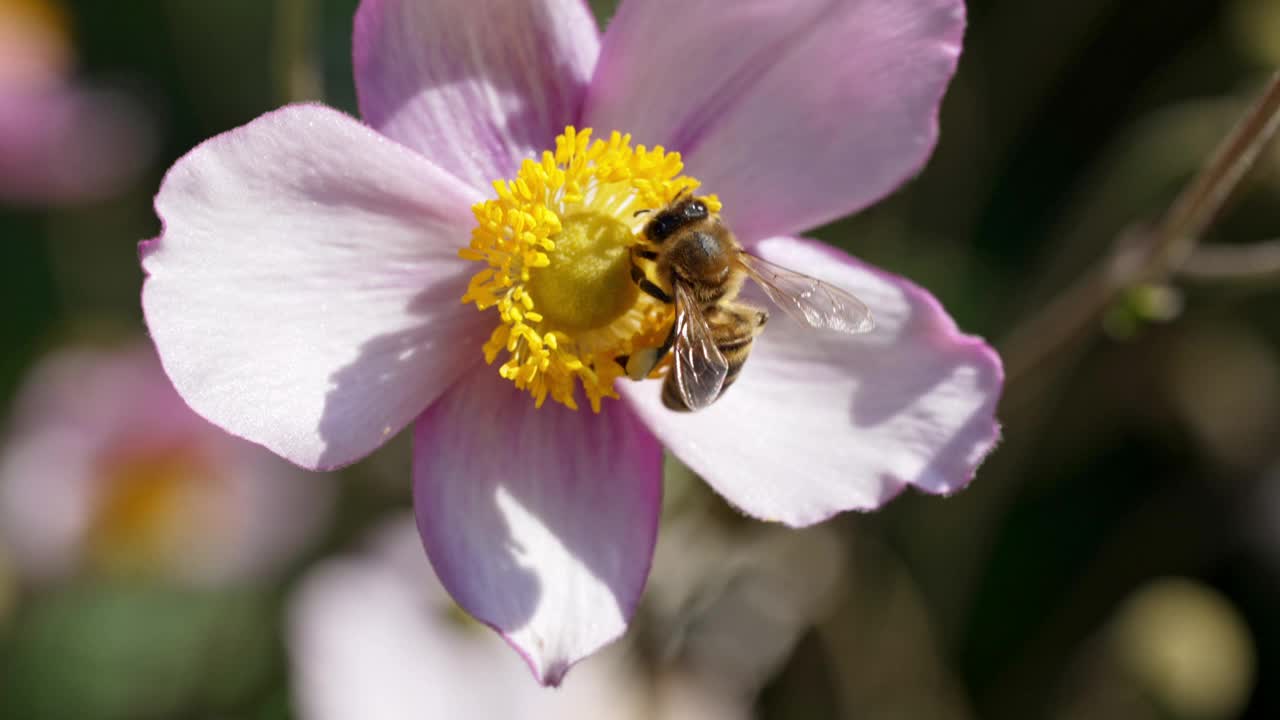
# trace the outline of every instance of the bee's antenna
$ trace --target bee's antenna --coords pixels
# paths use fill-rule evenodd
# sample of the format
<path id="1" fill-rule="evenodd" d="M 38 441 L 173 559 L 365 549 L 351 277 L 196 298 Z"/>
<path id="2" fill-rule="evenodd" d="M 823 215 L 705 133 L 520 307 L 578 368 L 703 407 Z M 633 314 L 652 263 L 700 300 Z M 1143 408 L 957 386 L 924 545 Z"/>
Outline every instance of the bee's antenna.
<path id="1" fill-rule="evenodd" d="M 640 215 L 650 213 L 652 209 L 645 208 L 647 209 L 641 209 L 634 212 L 633 217 L 639 217 Z"/>

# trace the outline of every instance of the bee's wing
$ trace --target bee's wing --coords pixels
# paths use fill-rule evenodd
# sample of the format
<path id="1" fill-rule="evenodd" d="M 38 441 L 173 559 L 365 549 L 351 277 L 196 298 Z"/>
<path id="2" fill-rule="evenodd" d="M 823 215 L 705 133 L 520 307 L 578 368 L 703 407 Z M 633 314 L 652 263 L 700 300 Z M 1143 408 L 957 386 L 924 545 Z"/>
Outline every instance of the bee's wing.
<path id="1" fill-rule="evenodd" d="M 676 332 L 673 350 L 675 380 L 682 399 L 692 412 L 709 406 L 719 395 L 728 371 L 729 364 L 716 345 L 699 305 L 685 285 L 677 282 L 675 286 L 676 302 Z"/>
<path id="2" fill-rule="evenodd" d="M 740 250 L 738 254 L 739 263 L 777 306 L 793 318 L 811 327 L 849 334 L 860 334 L 872 331 L 875 326 L 870 309 L 852 294 L 815 278 L 782 267 Z"/>

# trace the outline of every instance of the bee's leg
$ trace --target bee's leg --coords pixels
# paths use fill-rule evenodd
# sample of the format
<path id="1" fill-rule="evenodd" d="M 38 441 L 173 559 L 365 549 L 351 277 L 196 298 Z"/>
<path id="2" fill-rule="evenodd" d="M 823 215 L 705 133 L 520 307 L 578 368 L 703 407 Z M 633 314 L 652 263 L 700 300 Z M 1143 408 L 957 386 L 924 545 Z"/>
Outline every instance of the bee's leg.
<path id="1" fill-rule="evenodd" d="M 677 323 L 673 321 L 671 328 L 663 342 L 659 347 L 655 349 L 655 353 L 651 367 L 655 367 L 662 361 L 672 348 L 676 339 L 677 333 Z"/>
<path id="2" fill-rule="evenodd" d="M 639 266 L 632 265 L 631 272 L 631 277 L 637 284 L 641 290 L 663 303 L 668 304 L 672 303 L 673 299 L 664 291 L 653 283 Z"/>
<path id="3" fill-rule="evenodd" d="M 631 355 L 617 356 L 616 361 L 625 368 L 629 377 L 637 381 L 644 379 L 663 359 L 670 350 L 675 340 L 676 329 L 674 321 L 667 337 L 659 347 L 642 349 Z M 632 245 L 631 250 L 632 260 L 631 275 L 632 279 L 642 291 L 665 304 L 673 304 L 673 298 L 650 280 L 642 268 L 634 262 L 637 257 L 647 260 L 656 260 L 659 255 L 656 251 Z"/>
<path id="4" fill-rule="evenodd" d="M 676 335 L 676 323 L 673 321 L 671 329 L 662 344 L 655 348 L 646 348 L 638 351 L 631 355 L 617 356 L 616 361 L 626 369 L 629 378 L 636 381 L 645 379 L 662 361 L 670 351 L 675 341 Z"/>
<path id="5" fill-rule="evenodd" d="M 637 257 L 652 261 L 656 261 L 660 254 L 655 250 L 645 246 L 647 244 L 643 241 L 639 243 L 630 245 L 629 250 L 633 266 Z"/>

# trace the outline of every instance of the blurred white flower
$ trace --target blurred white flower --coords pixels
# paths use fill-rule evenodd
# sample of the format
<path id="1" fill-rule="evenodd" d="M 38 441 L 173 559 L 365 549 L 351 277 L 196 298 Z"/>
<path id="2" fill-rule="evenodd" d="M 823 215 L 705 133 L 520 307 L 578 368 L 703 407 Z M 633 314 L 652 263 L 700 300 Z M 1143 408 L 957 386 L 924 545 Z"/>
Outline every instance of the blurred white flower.
<path id="1" fill-rule="evenodd" d="M 527 667 L 497 636 L 463 614 L 440 585 L 423 554 L 413 518 L 405 516 L 377 530 L 364 553 L 328 560 L 306 576 L 290 605 L 288 634 L 296 707 L 305 720 L 428 720 L 432 718 L 596 720 L 732 720 L 749 716 L 744 705 L 687 675 L 666 672 L 656 677 L 643 672 L 623 644 L 617 644 L 581 664 L 558 688 L 545 688 L 527 682 Z"/>
<path id="2" fill-rule="evenodd" d="M 847 557 L 836 533 L 824 526 L 798 530 L 753 525 L 734 532 L 700 514 L 684 515 L 669 513 L 658 543 L 645 606 L 654 620 L 649 629 L 663 662 L 677 662 L 689 671 L 713 680 L 747 704 L 788 659 L 803 634 L 826 614 L 836 600 Z"/>
<path id="3" fill-rule="evenodd" d="M 225 434 L 190 411 L 173 390 L 151 348 L 141 345 L 123 350 L 71 349 L 47 359 L 32 373 L 14 405 L 8 434 L 0 445 L 0 543 L 9 546 L 19 576 L 38 583 L 86 571 L 110 575 L 163 576 L 202 586 L 252 578 L 288 561 L 326 522 L 333 503 L 333 477 L 301 472 L 258 447 Z"/>

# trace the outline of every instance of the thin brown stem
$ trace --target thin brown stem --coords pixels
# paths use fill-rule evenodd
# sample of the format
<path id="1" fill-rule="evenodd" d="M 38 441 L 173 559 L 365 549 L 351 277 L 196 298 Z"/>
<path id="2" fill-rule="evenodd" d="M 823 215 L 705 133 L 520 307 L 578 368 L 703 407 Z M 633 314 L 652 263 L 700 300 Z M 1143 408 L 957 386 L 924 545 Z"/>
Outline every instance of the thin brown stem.
<path id="1" fill-rule="evenodd" d="M 1280 71 L 1272 76 L 1263 93 L 1233 130 L 1219 145 L 1206 165 L 1174 201 L 1154 236 L 1156 255 L 1152 263 L 1162 265 L 1155 270 L 1171 271 L 1185 259 L 1280 126 Z"/>
<path id="2" fill-rule="evenodd" d="M 1188 280 L 1206 283 L 1229 282 L 1269 282 L 1280 281 L 1280 238 L 1247 245 L 1199 245 L 1189 255 L 1178 271 L 1178 276 Z"/>
<path id="3" fill-rule="evenodd" d="M 1077 279 L 1074 284 L 1056 296 L 1010 333 L 1001 344 L 1000 350 L 1004 363 L 1007 381 L 1014 381 L 1040 366 L 1054 354 L 1064 347 L 1079 339 L 1098 313 L 1105 308 L 1113 292 L 1106 268 L 1094 268 Z"/>
<path id="4" fill-rule="evenodd" d="M 323 89 L 322 77 L 317 65 L 313 44 L 313 0 L 276 0 L 276 33 L 274 67 L 275 79 L 281 97 L 286 103 L 322 99 Z"/>
<path id="5" fill-rule="evenodd" d="M 1112 251 L 1066 290 L 1013 330 L 1001 346 L 1008 379 L 1011 383 L 1036 368 L 1085 335 L 1120 292 L 1141 283 L 1162 281 L 1181 269 L 1195 251 L 1200 238 L 1280 126 L 1280 73 L 1276 73 L 1239 123 L 1228 134 L 1158 222 L 1152 226 L 1134 225 L 1122 232 L 1113 245 Z"/>

